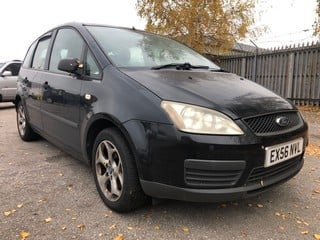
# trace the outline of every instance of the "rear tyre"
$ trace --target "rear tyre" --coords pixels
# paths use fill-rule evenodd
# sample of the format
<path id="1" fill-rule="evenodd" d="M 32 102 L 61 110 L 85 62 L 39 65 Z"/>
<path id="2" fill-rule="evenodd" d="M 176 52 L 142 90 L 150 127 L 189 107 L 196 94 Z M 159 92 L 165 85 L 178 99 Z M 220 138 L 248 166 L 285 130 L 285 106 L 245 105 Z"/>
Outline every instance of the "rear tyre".
<path id="1" fill-rule="evenodd" d="M 22 140 L 26 141 L 30 141 L 35 140 L 39 137 L 33 130 L 30 125 L 27 118 L 26 117 L 25 108 L 20 100 L 17 104 L 16 110 L 17 114 L 16 121 L 17 119 L 17 126 L 19 134 Z"/>
<path id="2" fill-rule="evenodd" d="M 95 141 L 92 156 L 93 169 L 94 177 L 97 189 L 104 203 L 111 209 L 118 212 L 128 212 L 136 209 L 145 204 L 148 199 L 141 188 L 133 156 L 125 140 L 120 132 L 114 128 L 108 128 L 99 133 Z"/>

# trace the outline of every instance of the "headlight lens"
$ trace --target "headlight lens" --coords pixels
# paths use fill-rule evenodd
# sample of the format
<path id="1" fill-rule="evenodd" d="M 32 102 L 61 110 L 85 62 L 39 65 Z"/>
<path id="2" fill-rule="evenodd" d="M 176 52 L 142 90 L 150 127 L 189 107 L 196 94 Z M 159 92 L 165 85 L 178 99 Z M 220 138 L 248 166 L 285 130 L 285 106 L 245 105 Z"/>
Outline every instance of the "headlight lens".
<path id="1" fill-rule="evenodd" d="M 204 134 L 230 135 L 241 135 L 245 133 L 239 128 L 235 122 L 225 115 L 219 112 L 209 109 L 197 106 L 187 104 L 168 101 L 162 101 L 161 106 L 166 112 L 169 116 L 177 128 L 182 131 L 186 132 Z"/>

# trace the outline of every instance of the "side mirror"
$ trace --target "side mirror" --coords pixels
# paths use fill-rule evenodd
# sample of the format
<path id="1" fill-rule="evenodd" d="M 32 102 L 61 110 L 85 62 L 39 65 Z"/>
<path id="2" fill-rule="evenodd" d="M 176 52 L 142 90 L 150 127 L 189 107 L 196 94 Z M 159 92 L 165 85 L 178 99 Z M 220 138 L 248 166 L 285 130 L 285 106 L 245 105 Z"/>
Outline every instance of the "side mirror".
<path id="1" fill-rule="evenodd" d="M 70 73 L 77 74 L 77 72 L 81 65 L 79 59 L 73 58 L 72 59 L 69 58 L 60 60 L 58 66 L 58 70 L 64 71 Z"/>
<path id="2" fill-rule="evenodd" d="M 5 71 L 0 75 L 3 77 L 5 77 L 12 76 L 12 72 L 10 71 Z"/>

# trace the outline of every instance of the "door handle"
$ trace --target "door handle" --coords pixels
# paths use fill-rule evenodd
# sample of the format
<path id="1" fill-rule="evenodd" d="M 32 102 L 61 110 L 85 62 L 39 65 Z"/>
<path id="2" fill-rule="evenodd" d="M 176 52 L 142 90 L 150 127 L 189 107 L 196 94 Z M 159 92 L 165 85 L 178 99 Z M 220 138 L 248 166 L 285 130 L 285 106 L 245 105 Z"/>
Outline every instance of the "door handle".
<path id="1" fill-rule="evenodd" d="M 45 91 L 48 90 L 49 86 L 48 82 L 46 82 L 48 81 L 44 82 L 43 87 Z"/>
<path id="2" fill-rule="evenodd" d="M 29 81 L 27 77 L 26 77 L 21 81 L 25 84 L 27 84 Z"/>

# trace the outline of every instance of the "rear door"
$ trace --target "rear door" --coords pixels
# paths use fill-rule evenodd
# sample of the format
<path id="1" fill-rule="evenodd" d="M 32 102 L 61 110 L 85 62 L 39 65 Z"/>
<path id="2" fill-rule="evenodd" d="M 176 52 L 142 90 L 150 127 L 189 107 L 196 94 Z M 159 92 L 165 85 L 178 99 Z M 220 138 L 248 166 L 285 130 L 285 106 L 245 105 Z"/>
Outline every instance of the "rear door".
<path id="1" fill-rule="evenodd" d="M 41 76 L 48 70 L 46 66 L 48 61 L 47 56 L 51 41 L 51 33 L 48 33 L 37 41 L 33 43 L 29 49 L 19 73 L 19 87 L 20 95 L 24 104 L 25 105 L 28 119 L 33 128 L 40 130 L 42 129 L 41 104 L 42 96 L 41 87 L 43 84 L 44 80 Z"/>

